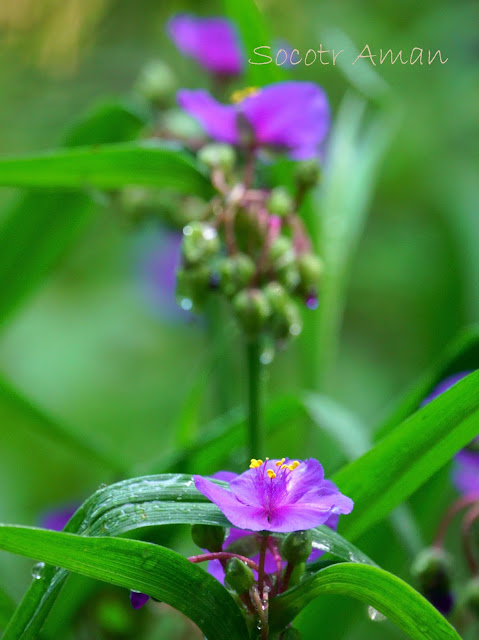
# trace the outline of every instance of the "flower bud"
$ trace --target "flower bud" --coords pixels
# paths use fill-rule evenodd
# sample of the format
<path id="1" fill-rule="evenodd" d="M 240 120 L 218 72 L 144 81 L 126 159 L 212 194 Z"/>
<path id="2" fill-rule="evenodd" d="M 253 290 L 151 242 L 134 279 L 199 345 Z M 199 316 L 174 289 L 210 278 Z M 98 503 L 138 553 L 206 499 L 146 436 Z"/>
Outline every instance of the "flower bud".
<path id="1" fill-rule="evenodd" d="M 464 595 L 464 602 L 466 607 L 477 617 L 479 617 L 479 578 L 474 576 L 466 585 Z"/>
<path id="2" fill-rule="evenodd" d="M 274 281 L 269 283 L 265 286 L 263 290 L 266 297 L 270 305 L 273 312 L 280 312 L 284 310 L 290 301 L 290 297 L 282 285 Z"/>
<path id="3" fill-rule="evenodd" d="M 141 71 L 135 85 L 136 91 L 155 106 L 161 106 L 167 103 L 173 98 L 177 88 L 177 84 L 175 76 L 172 70 L 166 64 L 159 60 L 155 60 L 148 63 Z"/>
<path id="4" fill-rule="evenodd" d="M 220 243 L 216 229 L 212 226 L 203 222 L 194 221 L 183 228 L 183 236 L 182 251 L 184 259 L 187 265 L 195 265 L 209 258 L 217 253 L 220 247 Z"/>
<path id="5" fill-rule="evenodd" d="M 193 541 L 196 545 L 202 549 L 206 549 L 211 552 L 217 552 L 221 551 L 225 539 L 226 533 L 225 529 L 220 526 L 210 525 L 194 524 L 191 528 L 191 533 Z"/>
<path id="6" fill-rule="evenodd" d="M 411 570 L 418 580 L 421 590 L 427 599 L 442 613 L 446 615 L 452 610 L 454 600 L 451 589 L 452 561 L 451 557 L 443 549 L 432 547 L 423 550 L 417 557 Z"/>
<path id="7" fill-rule="evenodd" d="M 195 266 L 196 267 L 179 268 L 176 273 L 176 295 L 182 308 L 189 311 L 193 306 L 201 306 L 206 299 L 209 292 L 209 287 L 211 276 L 211 271 L 209 267 L 205 265 Z"/>
<path id="8" fill-rule="evenodd" d="M 317 289 L 323 270 L 323 263 L 319 257 L 311 253 L 305 253 L 298 256 L 297 263 L 301 281 L 301 288 L 306 292 Z"/>
<path id="9" fill-rule="evenodd" d="M 263 328 L 271 313 L 271 309 L 268 300 L 262 291 L 257 289 L 245 289 L 236 294 L 233 300 L 233 305 L 234 311 L 239 322 L 246 333 L 250 335 L 256 334 Z"/>
<path id="10" fill-rule="evenodd" d="M 184 112 L 178 109 L 171 109 L 161 114 L 160 125 L 161 129 L 163 130 L 173 138 L 180 139 L 202 139 L 204 135 L 202 128 L 196 120 Z"/>
<path id="11" fill-rule="evenodd" d="M 273 214 L 282 217 L 286 216 L 292 212 L 294 208 L 294 203 L 293 199 L 287 190 L 282 187 L 277 187 L 271 191 L 267 204 L 269 211 Z"/>
<path id="12" fill-rule="evenodd" d="M 309 188 L 315 186 L 319 180 L 320 174 L 320 168 L 318 162 L 314 159 L 310 159 L 296 163 L 295 179 L 299 187 L 304 188 Z"/>
<path id="13" fill-rule="evenodd" d="M 198 154 L 198 159 L 211 169 L 221 169 L 223 172 L 228 173 L 233 169 L 236 161 L 236 157 L 235 152 L 232 146 L 225 144 L 208 144 L 201 149 Z"/>
<path id="14" fill-rule="evenodd" d="M 279 236 L 272 244 L 269 250 L 269 258 L 275 270 L 279 270 L 294 263 L 296 258 L 294 248 L 290 239 L 284 236 Z"/>
<path id="15" fill-rule="evenodd" d="M 312 552 L 312 535 L 310 530 L 298 531 L 289 533 L 283 541 L 281 549 L 281 555 L 287 562 L 293 565 L 297 565 L 306 561 Z"/>
<path id="16" fill-rule="evenodd" d="M 248 591 L 255 583 L 255 579 L 251 568 L 248 566 L 238 558 L 233 558 L 227 562 L 225 574 L 225 579 L 234 591 L 240 595 Z"/>
<path id="17" fill-rule="evenodd" d="M 281 282 L 288 291 L 293 292 L 297 289 L 300 283 L 300 276 L 299 271 L 296 264 L 290 264 L 276 271 L 276 276 L 279 282 Z"/>
<path id="18" fill-rule="evenodd" d="M 295 566 L 291 574 L 289 579 L 288 588 L 291 588 L 299 584 L 303 578 L 306 570 L 306 562 L 301 562 Z"/>
<path id="19" fill-rule="evenodd" d="M 292 336 L 296 336 L 300 334 L 302 329 L 302 318 L 297 306 L 283 286 L 275 282 L 267 284 L 264 290 L 272 310 L 270 325 L 274 337 L 279 340 L 284 340 Z"/>
<path id="20" fill-rule="evenodd" d="M 239 253 L 233 256 L 225 258 L 221 261 L 218 267 L 220 275 L 220 285 L 221 289 L 226 296 L 231 297 L 241 289 L 248 285 L 254 275 L 256 267 L 254 262 L 247 254 Z"/>

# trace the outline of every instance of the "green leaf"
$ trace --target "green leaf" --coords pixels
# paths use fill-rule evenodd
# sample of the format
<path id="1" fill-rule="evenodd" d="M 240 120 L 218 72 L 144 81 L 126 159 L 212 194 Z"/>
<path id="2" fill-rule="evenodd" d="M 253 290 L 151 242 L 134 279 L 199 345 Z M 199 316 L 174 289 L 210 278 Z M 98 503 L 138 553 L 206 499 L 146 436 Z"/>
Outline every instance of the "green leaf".
<path id="1" fill-rule="evenodd" d="M 397 506 L 409 497 L 427 480 L 451 459 L 453 455 L 466 445 L 477 435 L 479 420 L 479 371 L 458 382 L 455 386 L 393 429 L 390 434 L 371 450 L 335 474 L 333 479 L 343 493 L 351 497 L 356 502 L 352 515 L 341 520 L 340 529 L 348 539 L 354 539 L 372 525 L 385 517 Z"/>
<path id="2" fill-rule="evenodd" d="M 315 243 L 324 261 L 324 273 L 321 289 L 321 302 L 317 316 L 306 325 L 305 340 L 314 340 L 314 348 L 318 371 L 312 373 L 319 379 L 310 381 L 309 387 L 324 389 L 330 377 L 330 369 L 335 360 L 338 347 L 346 289 L 351 261 L 363 230 L 381 163 L 396 127 L 396 117 L 389 113 L 379 113 L 368 126 L 364 124 L 366 103 L 357 97 L 346 96 L 341 106 L 332 131 L 328 154 L 328 170 L 325 174 L 323 184 L 316 191 L 314 210 L 305 213 L 313 235 L 317 227 Z M 308 352 L 311 359 L 311 345 Z"/>
<path id="3" fill-rule="evenodd" d="M 99 204 L 87 193 L 55 192 L 42 190 L 23 194 L 6 213 L 0 227 L 0 328 L 5 325 L 19 305 L 39 285 L 65 252 L 73 243 L 92 218 Z M 71 127 L 64 142 L 68 146 L 124 141 L 136 137 L 146 121 L 137 113 L 121 103 L 109 101 L 94 107 L 77 123 Z"/>
<path id="4" fill-rule="evenodd" d="M 0 185 L 7 186 L 58 188 L 77 189 L 117 189 L 122 187 L 136 185 L 171 188 L 180 193 L 195 194 L 207 196 L 211 194 L 211 186 L 207 177 L 196 164 L 192 156 L 178 146 L 171 144 L 163 144 L 153 141 L 97 145 L 56 150 L 33 155 L 0 158 Z"/>
<path id="5" fill-rule="evenodd" d="M 15 605 L 13 601 L 7 593 L 0 587 L 0 631 L 5 628 L 15 609 Z"/>
<path id="6" fill-rule="evenodd" d="M 261 86 L 286 78 L 284 70 L 273 62 L 262 65 L 256 65 L 248 63 L 249 59 L 260 62 L 268 62 L 265 58 L 254 55 L 254 48 L 266 45 L 272 47 L 273 40 L 264 16 L 254 0 L 223 0 L 223 5 L 226 13 L 239 29 L 245 55 L 245 69 L 246 85 Z M 263 49 L 259 53 L 268 54 L 274 59 L 274 52 Z"/>
<path id="7" fill-rule="evenodd" d="M 5 380 L 0 377 L 0 412 L 3 424 L 14 425 L 19 424 L 25 424 L 31 429 L 45 437 L 49 441 L 54 442 L 62 446 L 67 450 L 75 452 L 79 456 L 84 456 L 88 464 L 93 462 L 122 475 L 126 473 L 123 464 L 93 444 L 86 441 L 84 437 L 78 437 L 64 425 L 59 423 L 52 417 L 32 403 Z"/>
<path id="8" fill-rule="evenodd" d="M 94 494 L 81 506 L 65 528 L 66 532 L 79 533 L 84 536 L 117 536 L 147 527 L 175 524 L 210 524 L 229 527 L 229 523 L 218 508 L 197 491 L 190 476 L 178 474 L 164 475 L 130 479 L 101 489 Z M 66 570 L 47 566 L 42 582 L 34 580 L 15 613 L 4 636 L 4 640 L 32 638 L 39 632 L 67 576 Z M 314 546 L 343 560 L 374 564 L 368 557 L 338 534 L 326 527 L 319 527 L 313 531 Z M 0 528 L 0 548 L 2 547 Z"/>
<path id="9" fill-rule="evenodd" d="M 324 394 L 305 393 L 303 401 L 314 423 L 324 432 L 331 436 L 342 451 L 348 461 L 353 461 L 368 451 L 372 445 L 371 438 L 364 425 L 359 418 Z M 391 523 L 395 531 L 413 557 L 424 547 L 420 531 L 413 514 L 407 504 L 397 506 L 390 516 Z"/>
<path id="10" fill-rule="evenodd" d="M 49 564 L 59 566 L 82 575 L 122 587 L 145 593 L 174 607 L 195 622 L 209 640 L 223 640 L 226 636 L 232 640 L 247 640 L 249 636 L 245 621 L 239 607 L 226 589 L 212 576 L 177 553 L 154 544 L 118 538 L 87 538 L 77 535 L 17 526 L 0 525 L 0 547 L 5 550 L 29 557 L 33 557 Z"/>
<path id="11" fill-rule="evenodd" d="M 320 595 L 331 594 L 345 595 L 359 600 L 376 609 L 386 616 L 414 640 L 460 640 L 459 636 L 443 616 L 413 588 L 395 576 L 379 568 L 362 564 L 341 563 L 325 568 L 284 594 L 272 600 L 270 608 L 270 621 L 273 629 L 281 629 L 292 620 L 308 604 Z"/>
<path id="12" fill-rule="evenodd" d="M 418 409 L 419 405 L 438 383 L 453 374 L 464 371 L 471 371 L 479 369 L 479 327 L 473 326 L 463 331 L 447 348 L 436 363 L 425 374 L 399 401 L 392 411 L 387 415 L 376 430 L 377 438 L 381 438 L 388 434 L 394 427 Z"/>

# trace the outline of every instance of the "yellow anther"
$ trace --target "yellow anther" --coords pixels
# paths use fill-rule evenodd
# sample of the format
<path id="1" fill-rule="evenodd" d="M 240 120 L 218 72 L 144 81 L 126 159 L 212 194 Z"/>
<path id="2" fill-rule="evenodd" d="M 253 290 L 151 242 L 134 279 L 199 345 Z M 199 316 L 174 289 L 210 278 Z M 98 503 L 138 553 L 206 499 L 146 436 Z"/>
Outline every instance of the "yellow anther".
<path id="1" fill-rule="evenodd" d="M 246 98 L 256 95 L 261 91 L 258 87 L 247 87 L 236 91 L 232 93 L 231 98 L 231 102 L 236 103 L 242 102 Z"/>
<path id="2" fill-rule="evenodd" d="M 284 464 L 285 460 L 285 458 L 280 459 L 282 460 L 275 462 L 276 466 L 280 467 Z"/>
<path id="3" fill-rule="evenodd" d="M 282 464 L 280 468 L 283 469 L 287 469 L 291 471 L 293 471 L 298 467 L 300 463 L 298 461 L 294 461 L 288 465 L 284 464 Z"/>
<path id="4" fill-rule="evenodd" d="M 263 463 L 264 462 L 260 459 L 251 459 L 250 465 L 250 469 L 252 469 L 260 467 Z"/>
<path id="5" fill-rule="evenodd" d="M 267 475 L 272 479 L 276 478 L 276 474 L 272 469 L 268 469 L 267 471 Z"/>

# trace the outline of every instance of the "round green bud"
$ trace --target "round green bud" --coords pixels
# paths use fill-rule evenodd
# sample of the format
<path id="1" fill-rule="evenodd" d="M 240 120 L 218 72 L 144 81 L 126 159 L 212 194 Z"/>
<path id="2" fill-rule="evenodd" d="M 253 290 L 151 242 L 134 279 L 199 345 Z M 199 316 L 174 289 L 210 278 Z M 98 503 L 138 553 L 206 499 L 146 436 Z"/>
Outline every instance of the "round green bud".
<path id="1" fill-rule="evenodd" d="M 301 280 L 299 271 L 295 263 L 292 263 L 276 271 L 276 276 L 279 282 L 284 285 L 285 289 L 290 292 L 294 292 L 300 284 Z"/>
<path id="2" fill-rule="evenodd" d="M 183 232 L 183 236 L 182 251 L 185 262 L 189 265 L 194 265 L 206 260 L 214 255 L 219 251 L 220 245 L 218 234 L 215 228 L 208 224 L 197 221 L 194 221 L 184 227 Z"/>
<path id="3" fill-rule="evenodd" d="M 231 297 L 241 289 L 249 284 L 254 274 L 256 269 L 254 261 L 247 255 L 239 252 L 238 254 L 225 258 L 219 263 L 218 268 L 220 275 L 220 288 L 226 296 Z"/>
<path id="4" fill-rule="evenodd" d="M 241 326 L 248 335 L 254 335 L 261 331 L 271 314 L 271 309 L 267 299 L 263 292 L 258 289 L 245 289 L 236 294 L 233 300 L 233 308 L 236 316 Z"/>
<path id="5" fill-rule="evenodd" d="M 318 183 L 320 176 L 320 168 L 318 163 L 314 158 L 296 163 L 295 179 L 296 178 L 297 185 L 303 188 L 309 188 L 314 186 Z"/>
<path id="6" fill-rule="evenodd" d="M 466 607 L 477 617 L 479 617 L 479 578 L 474 576 L 466 585 L 464 595 L 464 602 Z"/>
<path id="7" fill-rule="evenodd" d="M 180 306 L 185 310 L 189 311 L 195 306 L 200 307 L 205 301 L 208 295 L 211 276 L 211 271 L 209 267 L 205 265 L 190 267 L 182 267 L 177 270 L 176 275 L 176 294 Z"/>
<path id="8" fill-rule="evenodd" d="M 226 533 L 225 529 L 220 526 L 195 524 L 191 528 L 191 533 L 193 541 L 196 545 L 202 549 L 206 549 L 211 552 L 217 552 L 221 551 L 225 539 Z"/>
<path id="9" fill-rule="evenodd" d="M 251 568 L 248 566 L 238 558 L 232 558 L 227 563 L 225 574 L 225 580 L 236 593 L 240 594 L 240 595 L 248 591 L 255 584 L 255 579 Z"/>
<path id="10" fill-rule="evenodd" d="M 298 269 L 300 274 L 301 284 L 305 291 L 315 290 L 319 283 L 323 270 L 323 263 L 319 257 L 311 253 L 304 253 L 299 256 L 297 260 Z"/>
<path id="11" fill-rule="evenodd" d="M 267 204 L 268 209 L 272 214 L 283 217 L 293 212 L 294 207 L 294 203 L 293 199 L 285 187 L 277 187 L 271 191 Z"/>
<path id="12" fill-rule="evenodd" d="M 184 112 L 178 109 L 171 109 L 161 114 L 160 125 L 161 129 L 168 133 L 172 137 L 178 139 L 193 139 L 197 138 L 202 139 L 204 135 L 202 128 L 196 120 Z"/>
<path id="13" fill-rule="evenodd" d="M 147 100 L 156 106 L 160 106 L 172 100 L 177 89 L 176 77 L 170 67 L 160 60 L 156 60 L 150 62 L 144 66 L 140 73 L 135 85 L 135 90 Z"/>
<path id="14" fill-rule="evenodd" d="M 289 295 L 283 286 L 277 282 L 274 281 L 267 284 L 263 289 L 265 295 L 271 307 L 273 313 L 278 312 L 284 312 L 291 299 Z"/>
<path id="15" fill-rule="evenodd" d="M 308 559 L 312 551 L 312 535 L 310 530 L 298 531 L 290 533 L 284 538 L 281 549 L 281 555 L 286 561 L 294 566 L 304 562 Z"/>
<path id="16" fill-rule="evenodd" d="M 229 552 L 245 556 L 246 557 L 252 557 L 258 554 L 260 550 L 260 544 L 258 538 L 258 536 L 252 533 L 251 535 L 244 536 L 240 538 L 229 544 L 226 550 Z"/>
<path id="17" fill-rule="evenodd" d="M 281 269 L 294 263 L 296 258 L 293 245 L 290 239 L 284 236 L 279 236 L 271 245 L 269 249 L 268 255 L 274 269 L 277 270 Z"/>
<path id="18" fill-rule="evenodd" d="M 198 154 L 198 159 L 206 165 L 210 169 L 221 169 L 223 172 L 228 173 L 234 168 L 236 160 L 236 155 L 232 146 L 225 144 L 208 144 L 201 149 Z"/>
<path id="19" fill-rule="evenodd" d="M 413 563 L 412 572 L 420 583 L 422 590 L 427 591 L 431 589 L 441 588 L 447 588 L 450 583 L 453 570 L 453 561 L 451 556 L 441 548 L 431 547 L 420 552 Z"/>

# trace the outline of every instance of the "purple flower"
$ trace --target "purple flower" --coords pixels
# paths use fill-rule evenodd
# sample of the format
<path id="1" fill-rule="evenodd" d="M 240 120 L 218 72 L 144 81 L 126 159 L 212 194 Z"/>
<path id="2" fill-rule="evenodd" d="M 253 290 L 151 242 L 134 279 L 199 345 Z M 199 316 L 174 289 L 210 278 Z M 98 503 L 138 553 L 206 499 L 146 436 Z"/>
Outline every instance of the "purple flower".
<path id="1" fill-rule="evenodd" d="M 341 494 L 333 483 L 324 479 L 324 472 L 320 463 L 313 458 L 305 461 L 273 460 L 266 459 L 265 462 L 253 459 L 248 470 L 230 481 L 227 489 L 206 478 L 194 476 L 196 488 L 220 508 L 223 513 L 236 528 L 252 531 L 288 532 L 308 529 L 326 523 L 331 516 L 350 513 L 354 507 L 351 499 Z"/>
<path id="2" fill-rule="evenodd" d="M 322 88 L 311 82 L 279 82 L 258 90 L 253 89 L 242 92 L 239 101 L 235 104 L 225 105 L 218 102 L 205 90 L 182 90 L 178 92 L 177 99 L 181 108 L 198 120 L 208 135 L 215 140 L 239 146 L 243 143 L 245 137 L 252 138 L 251 145 L 254 149 L 261 147 L 289 153 L 292 158 L 300 160 L 317 156 L 319 146 L 328 133 L 330 121 L 330 110 L 326 95 Z"/>
<path id="3" fill-rule="evenodd" d="M 170 19 L 167 25 L 168 33 L 179 50 L 186 55 L 191 57 L 208 71 L 221 76 L 238 75 L 243 70 L 243 54 L 237 33 L 233 24 L 225 18 L 214 17 L 204 18 L 186 14 L 179 14 Z"/>
<path id="4" fill-rule="evenodd" d="M 69 505 L 62 508 L 53 509 L 45 513 L 40 520 L 40 525 L 44 528 L 56 531 L 62 531 L 68 522 L 80 505 Z"/>
<path id="5" fill-rule="evenodd" d="M 459 492 L 464 495 L 471 494 L 479 494 L 479 451 L 463 449 L 455 456 L 455 465 L 453 471 L 453 477 L 454 483 Z"/>
<path id="6" fill-rule="evenodd" d="M 134 610 L 139 609 L 145 605 L 149 601 L 149 596 L 140 592 L 134 591 L 130 591 L 130 601 Z"/>
<path id="7" fill-rule="evenodd" d="M 449 376 L 438 383 L 426 398 L 423 399 L 420 405 L 421 408 L 426 405 L 448 390 L 458 382 L 471 373 L 473 372 L 469 370 L 467 371 L 463 371 Z"/>

